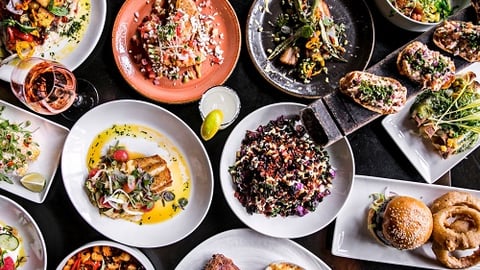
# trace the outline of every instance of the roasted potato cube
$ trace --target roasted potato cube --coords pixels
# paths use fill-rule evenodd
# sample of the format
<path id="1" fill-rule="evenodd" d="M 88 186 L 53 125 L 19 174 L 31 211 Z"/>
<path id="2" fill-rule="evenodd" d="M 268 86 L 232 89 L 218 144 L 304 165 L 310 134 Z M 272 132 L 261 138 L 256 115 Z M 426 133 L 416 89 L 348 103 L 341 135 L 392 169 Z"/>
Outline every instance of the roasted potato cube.
<path id="1" fill-rule="evenodd" d="M 51 0 L 37 0 L 38 4 L 40 4 L 42 7 L 47 8 L 50 1 Z"/>
<path id="2" fill-rule="evenodd" d="M 38 22 L 40 26 L 47 27 L 48 27 L 51 25 L 55 18 L 55 16 L 46 9 L 44 8 L 39 8 L 37 15 Z"/>
<path id="3" fill-rule="evenodd" d="M 42 7 L 47 8 L 51 0 L 37 0 L 37 1 Z M 54 1 L 53 4 L 55 6 L 63 6 L 65 2 L 65 0 L 52 0 Z"/>

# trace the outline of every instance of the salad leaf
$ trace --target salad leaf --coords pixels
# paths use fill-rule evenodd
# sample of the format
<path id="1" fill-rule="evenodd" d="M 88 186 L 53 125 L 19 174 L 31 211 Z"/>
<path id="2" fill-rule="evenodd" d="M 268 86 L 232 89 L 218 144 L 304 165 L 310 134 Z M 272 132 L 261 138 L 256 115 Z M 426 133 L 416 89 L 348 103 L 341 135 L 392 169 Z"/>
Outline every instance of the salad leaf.
<path id="1" fill-rule="evenodd" d="M 38 28 L 33 26 L 22 24 L 14 19 L 9 18 L 2 20 L 0 23 L 0 25 L 5 26 L 16 26 L 20 29 L 19 30 L 25 33 L 29 33 L 37 29 Z"/>
<path id="2" fill-rule="evenodd" d="M 54 0 L 50 0 L 49 4 L 47 8 L 51 13 L 57 16 L 64 16 L 68 15 L 69 11 L 69 10 L 67 7 L 63 6 L 55 6 L 54 4 Z"/>

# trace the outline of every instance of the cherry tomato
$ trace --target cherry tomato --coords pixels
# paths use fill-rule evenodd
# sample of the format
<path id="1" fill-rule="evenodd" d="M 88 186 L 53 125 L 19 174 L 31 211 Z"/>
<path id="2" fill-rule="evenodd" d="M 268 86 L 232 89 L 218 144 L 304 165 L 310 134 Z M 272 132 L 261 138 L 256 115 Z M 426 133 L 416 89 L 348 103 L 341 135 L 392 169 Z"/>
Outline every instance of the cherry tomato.
<path id="1" fill-rule="evenodd" d="M 98 169 L 94 168 L 90 170 L 88 176 L 88 178 L 92 178 L 98 171 Z"/>
<path id="2" fill-rule="evenodd" d="M 129 193 L 133 191 L 135 188 L 135 180 L 129 180 L 125 183 L 124 184 L 122 188 L 125 192 Z"/>
<path id="3" fill-rule="evenodd" d="M 114 160 L 122 162 L 124 162 L 128 161 L 128 153 L 127 151 L 122 149 L 118 149 L 113 152 L 113 156 Z"/>
<path id="4" fill-rule="evenodd" d="M 100 205 L 104 208 L 111 208 L 112 206 L 105 200 L 105 196 L 102 196 L 99 200 Z"/>
<path id="5" fill-rule="evenodd" d="M 7 257 L 3 258 L 3 266 L 0 266 L 0 270 L 15 270 L 15 263 L 11 257 Z"/>
<path id="6" fill-rule="evenodd" d="M 18 29 L 14 27 L 7 27 L 7 31 L 8 37 L 10 40 L 10 41 L 15 40 L 20 40 L 24 41 L 33 42 L 34 40 L 34 36 L 30 34 L 22 32 Z"/>

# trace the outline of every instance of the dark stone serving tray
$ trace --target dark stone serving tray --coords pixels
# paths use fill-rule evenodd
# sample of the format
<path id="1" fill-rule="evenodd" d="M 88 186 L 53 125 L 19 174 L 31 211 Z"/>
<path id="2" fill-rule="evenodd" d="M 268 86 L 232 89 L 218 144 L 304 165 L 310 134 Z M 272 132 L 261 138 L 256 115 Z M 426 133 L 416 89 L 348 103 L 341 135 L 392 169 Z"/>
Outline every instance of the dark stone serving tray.
<path id="1" fill-rule="evenodd" d="M 365 125 L 382 116 L 381 114 L 368 110 L 354 102 L 353 100 L 338 91 L 334 91 L 308 105 L 301 113 L 302 120 L 310 135 L 321 145 L 327 146 L 352 133 Z M 407 88 L 407 101 L 413 98 L 422 91 L 422 86 L 399 74 L 396 65 L 397 54 L 404 48 L 402 46 L 377 63 L 365 70 L 366 71 L 381 76 L 391 77 L 397 80 Z M 432 38 L 435 27 L 420 35 L 414 40 L 419 41 L 427 45 L 430 49 L 439 51 L 443 54 L 452 58 L 455 64 L 457 72 L 472 64 L 457 56 L 453 56 L 442 51 L 433 43 Z M 475 10 L 470 6 L 450 17 L 450 20 L 472 21 L 476 18 Z"/>

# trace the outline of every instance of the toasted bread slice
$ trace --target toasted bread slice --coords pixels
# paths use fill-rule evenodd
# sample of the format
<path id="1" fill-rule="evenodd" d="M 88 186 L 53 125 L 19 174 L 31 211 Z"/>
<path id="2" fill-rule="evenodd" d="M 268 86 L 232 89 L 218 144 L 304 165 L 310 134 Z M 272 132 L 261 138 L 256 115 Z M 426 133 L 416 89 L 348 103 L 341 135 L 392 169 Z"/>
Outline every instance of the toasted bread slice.
<path id="1" fill-rule="evenodd" d="M 476 25 L 470 22 L 460 21 L 454 21 L 446 20 L 443 24 L 436 28 L 433 35 L 433 40 L 434 44 L 444 51 L 460 57 L 470 62 L 475 62 L 480 61 L 480 48 L 479 44 L 480 40 L 480 25 Z"/>
<path id="2" fill-rule="evenodd" d="M 422 84 L 423 87 L 431 89 L 435 91 L 448 88 L 455 79 L 455 63 L 448 57 L 443 55 L 439 52 L 434 50 L 430 50 L 426 45 L 418 41 L 414 41 L 405 46 L 400 52 L 397 57 L 397 62 L 396 62 L 399 73 L 407 77 L 413 81 Z"/>
<path id="3" fill-rule="evenodd" d="M 407 93 L 407 89 L 398 81 L 392 78 L 379 76 L 371 73 L 360 71 L 353 71 L 348 73 L 339 80 L 339 88 L 341 92 L 350 97 L 356 102 L 362 106 L 372 111 L 382 114 L 392 114 L 401 110 L 405 105 Z"/>

